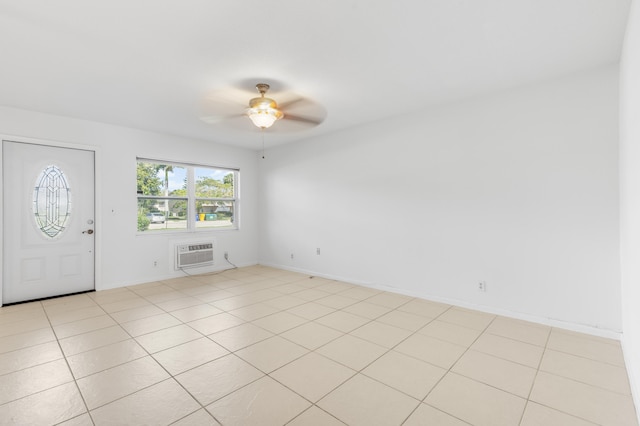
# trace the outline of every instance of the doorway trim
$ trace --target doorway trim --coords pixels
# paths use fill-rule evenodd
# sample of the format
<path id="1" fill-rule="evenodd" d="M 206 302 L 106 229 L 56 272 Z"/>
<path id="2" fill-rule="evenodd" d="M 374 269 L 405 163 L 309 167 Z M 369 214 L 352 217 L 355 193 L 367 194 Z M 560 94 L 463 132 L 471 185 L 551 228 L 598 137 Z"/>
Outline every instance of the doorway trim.
<path id="1" fill-rule="evenodd" d="M 76 143 L 72 143 L 59 141 L 4 134 L 0 134 L 0 239 L 4 239 L 4 180 L 3 157 L 1 146 L 3 141 L 7 141 L 54 147 L 84 150 L 94 152 L 94 186 L 95 228 L 94 267 L 94 282 L 95 290 L 102 289 L 101 276 L 102 264 L 101 260 L 102 244 L 102 205 L 100 189 L 102 187 L 101 180 L 102 175 L 101 170 L 101 161 L 100 148 L 96 146 Z M 0 307 L 3 306 L 4 274 L 4 244 L 0 244 Z"/>

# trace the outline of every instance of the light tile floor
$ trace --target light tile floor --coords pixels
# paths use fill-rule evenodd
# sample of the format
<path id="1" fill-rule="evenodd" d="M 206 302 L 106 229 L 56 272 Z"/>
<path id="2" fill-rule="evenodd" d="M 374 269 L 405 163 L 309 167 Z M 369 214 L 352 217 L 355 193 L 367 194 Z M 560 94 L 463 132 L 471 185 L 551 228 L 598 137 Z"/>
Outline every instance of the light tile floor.
<path id="1" fill-rule="evenodd" d="M 214 274 L 181 278 L 0 308 L 0 424 L 129 425 L 369 425 L 456 425 L 519 426 L 638 425 L 619 342 L 362 287 L 256 265 Z"/>

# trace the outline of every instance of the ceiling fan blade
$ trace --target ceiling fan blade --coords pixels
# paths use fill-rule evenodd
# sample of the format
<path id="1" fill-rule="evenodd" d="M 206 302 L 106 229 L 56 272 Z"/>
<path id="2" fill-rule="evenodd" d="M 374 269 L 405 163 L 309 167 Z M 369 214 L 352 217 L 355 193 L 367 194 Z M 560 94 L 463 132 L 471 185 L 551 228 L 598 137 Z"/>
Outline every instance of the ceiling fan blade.
<path id="1" fill-rule="evenodd" d="M 317 125 L 321 124 L 324 120 L 324 118 L 321 119 L 315 118 L 304 117 L 285 113 L 284 118 L 292 121 L 296 121 L 310 124 Z"/>
<path id="2" fill-rule="evenodd" d="M 226 116 L 218 115 L 211 115 L 199 116 L 200 120 L 206 123 L 211 124 L 217 124 L 226 120 L 234 119 L 240 117 L 245 117 L 245 114 L 234 114 L 232 115 L 224 115 Z"/>
<path id="3" fill-rule="evenodd" d="M 309 99 L 304 98 L 300 97 L 298 98 L 292 99 L 284 102 L 278 103 L 279 108 L 284 109 L 290 108 L 293 105 L 300 106 L 302 106 L 298 104 L 305 103 L 310 103 Z"/>

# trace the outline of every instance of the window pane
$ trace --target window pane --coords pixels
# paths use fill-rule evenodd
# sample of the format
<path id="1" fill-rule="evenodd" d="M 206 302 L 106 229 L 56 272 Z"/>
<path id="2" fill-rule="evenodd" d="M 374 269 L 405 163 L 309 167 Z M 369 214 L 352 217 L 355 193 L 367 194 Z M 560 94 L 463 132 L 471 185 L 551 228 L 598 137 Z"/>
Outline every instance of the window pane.
<path id="1" fill-rule="evenodd" d="M 185 197 L 187 192 L 186 189 L 186 168 L 181 166 L 139 161 L 137 164 L 137 192 L 139 195 L 156 196 L 174 196 Z"/>
<path id="2" fill-rule="evenodd" d="M 232 201 L 222 201 L 196 200 L 196 211 L 198 212 L 196 215 L 196 228 L 235 228 L 234 219 L 234 211 L 235 203 Z"/>
<path id="3" fill-rule="evenodd" d="M 71 210 L 71 192 L 65 176 L 61 169 L 54 165 L 49 165 L 38 176 L 34 190 L 33 199 L 33 210 L 35 219 L 38 227 L 47 237 L 54 238 L 59 236 L 65 229 L 66 224 L 69 219 Z"/>
<path id="4" fill-rule="evenodd" d="M 153 231 L 172 230 L 187 229 L 188 200 L 164 199 L 138 199 L 138 231 Z"/>
<path id="5" fill-rule="evenodd" d="M 196 167 L 195 170 L 195 192 L 197 198 L 235 198 L 234 185 L 234 173 L 233 171 L 210 168 Z"/>

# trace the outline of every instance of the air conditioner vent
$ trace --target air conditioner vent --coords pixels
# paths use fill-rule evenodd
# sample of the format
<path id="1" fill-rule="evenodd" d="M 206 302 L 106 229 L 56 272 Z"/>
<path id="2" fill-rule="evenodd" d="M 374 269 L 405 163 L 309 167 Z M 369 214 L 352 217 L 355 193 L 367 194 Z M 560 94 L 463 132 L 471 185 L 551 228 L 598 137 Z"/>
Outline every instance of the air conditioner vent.
<path id="1" fill-rule="evenodd" d="M 213 247 L 213 243 L 209 242 L 203 243 L 194 243 L 178 245 L 176 247 L 176 269 L 195 267 L 210 265 L 214 264 Z"/>

